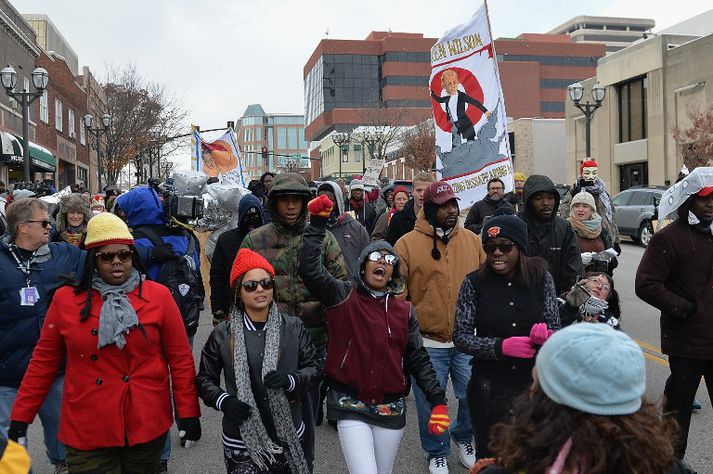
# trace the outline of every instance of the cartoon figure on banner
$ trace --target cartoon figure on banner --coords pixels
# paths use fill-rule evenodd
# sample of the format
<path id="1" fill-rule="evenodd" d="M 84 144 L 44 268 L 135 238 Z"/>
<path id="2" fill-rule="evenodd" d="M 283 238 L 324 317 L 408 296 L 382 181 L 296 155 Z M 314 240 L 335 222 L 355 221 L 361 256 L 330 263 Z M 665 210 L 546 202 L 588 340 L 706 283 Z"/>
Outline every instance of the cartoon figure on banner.
<path id="1" fill-rule="evenodd" d="M 479 100 L 466 93 L 468 82 L 474 85 L 473 89 L 482 98 L 482 90 L 473 75 L 468 71 L 457 68 L 443 70 L 440 76 L 441 86 L 446 92 L 446 96 L 438 96 L 431 89 L 431 96 L 437 102 L 443 105 L 453 138 L 453 148 L 461 145 L 463 141 L 471 141 L 475 140 L 474 124 L 480 120 L 480 116 L 467 105 L 471 105 L 480 110 L 488 119 L 491 114 Z M 473 79 L 462 84 L 458 74 L 459 69 L 467 79 Z M 439 124 L 444 130 L 449 131 L 440 122 Z"/>
<path id="2" fill-rule="evenodd" d="M 238 159 L 233 153 L 230 145 L 222 140 L 217 140 L 211 143 L 201 142 L 201 151 L 203 163 L 203 171 L 210 177 L 216 177 L 220 174 L 224 174 L 235 169 L 238 165 Z"/>

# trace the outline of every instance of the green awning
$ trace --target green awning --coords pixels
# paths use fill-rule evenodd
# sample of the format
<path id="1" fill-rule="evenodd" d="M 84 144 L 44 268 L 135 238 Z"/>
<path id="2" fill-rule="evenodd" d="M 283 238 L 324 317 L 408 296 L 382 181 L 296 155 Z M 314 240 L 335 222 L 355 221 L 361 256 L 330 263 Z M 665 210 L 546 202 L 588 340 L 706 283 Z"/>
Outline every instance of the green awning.
<path id="1" fill-rule="evenodd" d="M 37 167 L 50 172 L 55 172 L 56 168 L 56 158 L 49 150 L 29 140 L 29 147 L 30 161 L 33 166 Z M 22 141 L 22 137 L 17 137 L 21 143 Z"/>

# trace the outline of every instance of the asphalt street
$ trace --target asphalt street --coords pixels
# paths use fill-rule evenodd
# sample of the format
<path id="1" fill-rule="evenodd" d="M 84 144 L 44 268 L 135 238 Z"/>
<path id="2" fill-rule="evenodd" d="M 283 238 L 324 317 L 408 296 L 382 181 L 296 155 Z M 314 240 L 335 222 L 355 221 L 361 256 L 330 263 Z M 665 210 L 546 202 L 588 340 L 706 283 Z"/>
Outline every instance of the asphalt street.
<path id="1" fill-rule="evenodd" d="M 630 243 L 624 243 L 619 266 L 615 271 L 615 286 L 620 295 L 623 310 L 622 323 L 623 329 L 643 346 L 647 359 L 647 397 L 660 402 L 664 384 L 668 374 L 666 356 L 660 353 L 659 319 L 658 311 L 639 300 L 634 293 L 634 276 L 644 248 Z M 178 446 L 175 425 L 172 430 L 173 440 L 173 451 L 169 466 L 169 473 L 225 473 L 222 456 L 220 419 L 222 414 L 202 405 L 202 416 L 203 438 L 189 450 Z M 703 409 L 693 415 L 686 460 L 700 473 L 713 473 L 713 411 L 710 400 L 702 383 L 697 399 L 702 403 Z M 393 472 L 399 474 L 428 473 L 425 455 L 420 446 L 413 397 L 409 395 L 407 425 Z M 336 432 L 329 425 L 318 427 L 317 450 L 315 473 L 322 474 L 347 473 Z M 51 470 L 44 454 L 41 426 L 37 420 L 30 428 L 30 452 L 34 459 L 33 473 L 38 474 L 49 474 Z M 203 315 L 201 325 L 195 339 L 194 356 L 198 361 L 200 349 L 212 329 L 210 316 L 207 312 Z M 459 464 L 457 452 L 453 451 L 449 458 L 450 473 L 464 474 L 468 471 Z M 455 419 L 456 409 L 454 393 L 449 389 L 450 411 L 451 418 Z"/>

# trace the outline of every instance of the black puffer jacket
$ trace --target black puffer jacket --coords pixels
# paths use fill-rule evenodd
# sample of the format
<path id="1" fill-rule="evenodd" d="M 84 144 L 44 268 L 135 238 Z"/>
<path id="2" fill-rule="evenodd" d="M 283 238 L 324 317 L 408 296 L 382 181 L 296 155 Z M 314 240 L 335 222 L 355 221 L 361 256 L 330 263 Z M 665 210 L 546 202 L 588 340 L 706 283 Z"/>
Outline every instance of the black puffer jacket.
<path id="1" fill-rule="evenodd" d="M 497 201 L 493 200 L 487 195 L 485 198 L 473 204 L 469 211 L 465 222 L 464 227 L 476 234 L 480 234 L 485 219 L 493 216 L 498 209 L 505 207 L 513 209 L 513 206 L 503 198 Z"/>
<path id="2" fill-rule="evenodd" d="M 279 354 L 277 369 L 292 376 L 295 381 L 295 389 L 286 393 L 292 412 L 292 417 L 297 430 L 300 426 L 302 421 L 300 399 L 302 394 L 318 379 L 322 371 L 322 364 L 317 355 L 309 334 L 299 318 L 281 316 L 282 320 Z M 207 406 L 218 409 L 216 404 L 223 394 L 237 396 L 234 366 L 232 337 L 230 329 L 230 320 L 216 326 L 202 349 L 199 369 L 196 379 L 198 394 Z M 266 398 L 259 396 L 259 392 L 266 393 L 261 375 L 250 372 L 250 376 L 257 407 L 261 414 L 269 413 L 270 409 Z M 223 432 L 234 437 L 239 436 L 239 426 L 233 425 L 227 417 L 223 417 Z M 262 417 L 267 430 L 274 430 L 273 420 Z M 221 371 L 224 375 L 226 390 L 221 389 Z M 246 344 L 248 353 L 259 348 L 255 348 L 250 344 Z"/>
<path id="3" fill-rule="evenodd" d="M 393 215 L 388 227 L 388 231 L 386 241 L 392 246 L 405 234 L 414 230 L 416 219 L 416 214 L 414 208 L 414 200 L 412 199 L 406 203 L 406 204 L 402 210 L 397 212 Z"/>
<path id="4" fill-rule="evenodd" d="M 519 216 L 528 224 L 529 242 L 528 256 L 542 256 L 548 263 L 548 269 L 554 279 L 557 295 L 569 290 L 584 273 L 580 250 L 578 246 L 576 236 L 569 222 L 557 215 L 557 211 L 560 201 L 560 196 L 551 179 L 542 175 L 532 175 L 526 180 L 523 192 L 525 205 Z M 556 196 L 551 219 L 544 222 L 537 219 L 532 211 L 530 200 L 534 194 L 541 191 L 547 192 Z"/>

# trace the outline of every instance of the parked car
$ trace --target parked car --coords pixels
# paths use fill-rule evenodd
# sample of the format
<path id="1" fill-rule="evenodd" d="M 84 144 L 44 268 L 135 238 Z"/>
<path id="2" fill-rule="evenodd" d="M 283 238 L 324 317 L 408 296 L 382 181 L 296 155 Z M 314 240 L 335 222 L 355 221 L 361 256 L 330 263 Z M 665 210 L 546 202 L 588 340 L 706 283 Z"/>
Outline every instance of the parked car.
<path id="1" fill-rule="evenodd" d="M 560 200 L 562 200 L 567 192 L 571 189 L 571 186 L 567 184 L 555 184 L 555 187 L 560 195 Z"/>
<path id="2" fill-rule="evenodd" d="M 614 196 L 612 202 L 616 212 L 615 218 L 620 234 L 628 236 L 646 248 L 653 234 L 652 219 L 656 212 L 656 208 L 666 187 L 662 186 L 634 186 L 623 191 Z"/>

